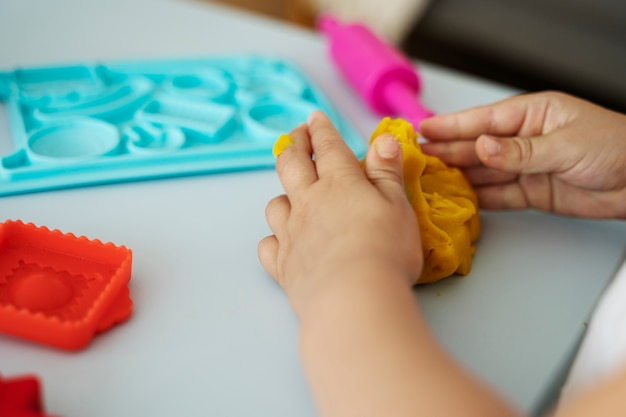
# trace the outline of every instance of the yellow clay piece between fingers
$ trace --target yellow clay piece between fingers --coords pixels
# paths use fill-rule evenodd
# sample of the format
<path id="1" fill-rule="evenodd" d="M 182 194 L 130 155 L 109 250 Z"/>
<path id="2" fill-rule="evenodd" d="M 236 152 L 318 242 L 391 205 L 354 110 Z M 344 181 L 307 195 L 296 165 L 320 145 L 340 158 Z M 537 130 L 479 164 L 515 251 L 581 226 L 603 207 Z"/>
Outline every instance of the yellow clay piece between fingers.
<path id="1" fill-rule="evenodd" d="M 470 271 L 476 242 L 481 232 L 477 197 L 471 185 L 459 169 L 450 167 L 436 157 L 423 154 L 417 140 L 418 136 L 411 124 L 402 119 L 384 118 L 372 134 L 370 143 L 377 137 L 385 133 L 393 134 L 401 144 L 403 155 L 403 171 L 405 192 L 416 214 L 420 229 L 424 262 L 422 274 L 415 284 L 431 283 L 455 274 L 466 275 Z"/>
<path id="2" fill-rule="evenodd" d="M 274 145 L 272 150 L 274 157 L 278 157 L 286 148 L 293 144 L 294 140 L 293 139 L 290 135 L 286 134 L 281 134 L 276 141 Z"/>

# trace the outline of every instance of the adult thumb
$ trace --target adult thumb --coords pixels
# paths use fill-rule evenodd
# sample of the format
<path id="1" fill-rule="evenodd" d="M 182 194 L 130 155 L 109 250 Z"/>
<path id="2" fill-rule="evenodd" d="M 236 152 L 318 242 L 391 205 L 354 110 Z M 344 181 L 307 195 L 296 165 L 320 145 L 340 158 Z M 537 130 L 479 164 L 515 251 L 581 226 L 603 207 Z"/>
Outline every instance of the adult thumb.
<path id="1" fill-rule="evenodd" d="M 369 180 L 373 184 L 385 195 L 391 197 L 396 196 L 398 192 L 403 193 L 403 171 L 402 150 L 401 145 L 393 135 L 389 134 L 383 134 L 374 139 L 371 144 L 365 159 L 365 173 Z"/>
<path id="2" fill-rule="evenodd" d="M 476 140 L 475 148 L 477 155 L 486 166 L 510 173 L 530 174 L 551 172 L 557 170 L 563 163 L 567 149 L 563 149 L 553 135 L 548 134 L 534 137 L 496 137 L 488 135 L 482 135 Z"/>

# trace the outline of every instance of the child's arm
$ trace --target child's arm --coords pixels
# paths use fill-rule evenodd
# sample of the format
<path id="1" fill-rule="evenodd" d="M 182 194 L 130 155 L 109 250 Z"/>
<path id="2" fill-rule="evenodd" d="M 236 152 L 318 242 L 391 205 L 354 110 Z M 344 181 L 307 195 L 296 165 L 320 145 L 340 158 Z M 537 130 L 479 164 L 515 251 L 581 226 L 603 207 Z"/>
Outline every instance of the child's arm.
<path id="1" fill-rule="evenodd" d="M 366 159 L 365 172 L 327 118 L 320 113 L 314 113 L 308 124 L 295 129 L 291 134 L 293 141 L 278 158 L 277 169 L 286 193 L 268 203 L 266 217 L 274 235 L 265 238 L 259 245 L 259 256 L 265 268 L 283 287 L 301 321 L 301 351 L 305 370 L 321 414 L 325 416 L 462 416 L 499 417 L 515 415 L 513 410 L 450 359 L 435 341 L 421 315 L 411 289 L 422 268 L 419 231 L 415 215 L 405 195 L 402 183 L 402 160 L 398 143 L 390 136 L 381 136 L 374 142 Z"/>
<path id="2" fill-rule="evenodd" d="M 562 405 L 554 415 L 553 417 L 594 417 L 598 416 L 607 417 L 623 417 L 626 413 L 626 368 L 623 368 L 614 375 L 588 391 L 580 394 Z"/>
<path id="3" fill-rule="evenodd" d="M 303 364 L 322 416 L 410 416 L 447 417 L 451 416 L 504 417 L 517 415 L 514 410 L 455 363 L 437 344 L 421 315 L 412 292 L 405 283 L 404 273 L 387 265 L 364 262 L 358 267 L 351 267 L 329 273 L 342 279 L 335 286 L 308 308 L 301 318 L 301 348 Z"/>
<path id="4" fill-rule="evenodd" d="M 366 158 L 365 172 L 325 115 L 314 113 L 309 122 L 292 131 L 293 142 L 278 158 L 277 169 L 286 194 L 273 199 L 267 206 L 266 217 L 273 234 L 259 242 L 259 257 L 265 269 L 281 284 L 301 321 L 301 351 L 304 368 L 320 412 L 325 416 L 461 416 L 500 417 L 517 415 L 516 411 L 456 363 L 439 345 L 429 330 L 420 312 L 411 289 L 422 267 L 419 232 L 415 215 L 406 198 L 402 184 L 401 150 L 393 138 L 382 136 L 375 140 Z M 626 370 L 622 370 L 618 376 L 568 404 L 559 412 L 558 417 L 622 416 L 626 407 Z M 451 130 L 441 132 L 439 140 L 450 140 L 454 135 L 455 116 L 431 119 L 428 130 L 448 124 Z M 451 145 L 473 161 L 473 142 Z M 623 178 L 623 164 L 613 175 L 603 169 L 592 179 Z M 621 123 L 621 118 L 608 113 L 598 121 Z M 604 156 L 624 155 L 619 146 Z M 444 154 L 448 145 L 434 144 Z M 578 214 L 582 215 L 586 206 L 578 205 Z M 622 141 L 619 134 L 608 139 Z M 470 152 L 462 152 L 469 145 Z"/>

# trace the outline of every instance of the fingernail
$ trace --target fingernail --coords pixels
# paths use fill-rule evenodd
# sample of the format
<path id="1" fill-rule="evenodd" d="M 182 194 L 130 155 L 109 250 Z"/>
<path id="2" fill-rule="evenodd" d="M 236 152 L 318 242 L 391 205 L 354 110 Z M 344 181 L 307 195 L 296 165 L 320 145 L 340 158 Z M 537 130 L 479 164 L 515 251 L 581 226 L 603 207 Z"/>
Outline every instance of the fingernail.
<path id="1" fill-rule="evenodd" d="M 283 151 L 294 143 L 294 140 L 290 135 L 286 134 L 281 134 L 276 141 L 273 147 L 272 152 L 275 157 L 278 157 Z"/>
<path id="2" fill-rule="evenodd" d="M 307 120 L 307 124 L 311 124 L 317 116 L 318 111 L 314 111 L 310 113 L 309 114 Z"/>
<path id="3" fill-rule="evenodd" d="M 377 153 L 381 158 L 386 159 L 392 159 L 397 157 L 400 153 L 400 144 L 393 135 L 385 134 L 387 135 L 380 136 L 374 143 L 375 149 Z"/>
<path id="4" fill-rule="evenodd" d="M 307 119 L 307 124 L 311 124 L 317 119 L 324 114 L 319 110 L 313 110 L 309 115 Z"/>
<path id="5" fill-rule="evenodd" d="M 501 144 L 493 138 L 488 136 L 486 136 L 483 141 L 483 147 L 488 156 L 495 156 L 501 153 Z"/>

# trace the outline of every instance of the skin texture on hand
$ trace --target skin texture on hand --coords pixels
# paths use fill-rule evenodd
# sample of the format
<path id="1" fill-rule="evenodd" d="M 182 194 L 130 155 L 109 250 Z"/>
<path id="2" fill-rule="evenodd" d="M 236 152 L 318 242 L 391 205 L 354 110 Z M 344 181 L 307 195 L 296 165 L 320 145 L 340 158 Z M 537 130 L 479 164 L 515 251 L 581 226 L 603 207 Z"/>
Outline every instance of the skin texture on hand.
<path id="1" fill-rule="evenodd" d="M 420 131 L 429 142 L 422 145 L 423 152 L 439 157 L 447 164 L 461 168 L 476 190 L 481 208 L 490 209 L 517 209 L 532 208 L 563 215 L 592 218 L 626 218 L 626 115 L 616 113 L 580 99 L 557 92 L 547 92 L 515 96 L 494 104 L 482 106 L 452 114 L 436 116 L 421 122 Z"/>
<path id="2" fill-rule="evenodd" d="M 259 257 L 265 269 L 284 289 L 301 322 L 300 342 L 303 365 L 321 416 L 451 416 L 502 417 L 515 415 L 510 408 L 455 363 L 436 343 L 420 313 L 411 289 L 422 268 L 419 231 L 415 214 L 406 197 L 403 186 L 401 147 L 393 135 L 383 135 L 374 140 L 366 157 L 364 170 L 325 115 L 318 112 L 312 114 L 308 124 L 299 127 L 283 138 L 275 149 L 278 155 L 277 170 L 286 193 L 269 201 L 265 215 L 273 234 L 259 243 Z"/>
<path id="3" fill-rule="evenodd" d="M 476 242 L 480 235 L 480 221 L 476 194 L 459 169 L 448 167 L 438 158 L 422 153 L 414 127 L 408 122 L 400 118 L 393 119 L 385 117 L 371 135 L 372 141 L 384 133 L 392 134 L 402 146 L 404 188 L 408 199 L 414 210 L 419 222 L 424 262 L 422 273 L 417 284 L 431 283 L 454 274 L 466 275 L 470 272 Z"/>
<path id="4" fill-rule="evenodd" d="M 266 218 L 274 234 L 260 243 L 259 254 L 263 266 L 285 289 L 297 314 L 326 285 L 332 285 L 330 278 L 335 271 L 356 264 L 383 263 L 401 268 L 407 285 L 414 283 L 420 273 L 422 264 L 418 226 L 414 213 L 404 193 L 401 174 L 397 174 L 401 163 L 399 146 L 393 137 L 384 137 L 372 147 L 372 153 L 377 147 L 387 158 L 377 157 L 382 161 L 376 169 L 363 170 L 358 160 L 325 115 L 315 112 L 308 125 L 302 125 L 290 133 L 291 140 L 280 140 L 288 145 L 277 158 L 277 171 L 286 193 L 271 200 L 266 208 Z M 317 280 L 309 280 L 310 276 L 323 277 Z"/>
<path id="5" fill-rule="evenodd" d="M 364 171 L 326 116 L 315 112 L 308 122 L 281 139 L 276 148 L 278 173 L 286 193 L 270 201 L 266 209 L 266 217 L 272 233 L 259 243 L 258 252 L 263 267 L 284 289 L 300 321 L 300 350 L 305 373 L 321 416 L 468 417 L 511 417 L 520 415 L 498 395 L 456 363 L 439 345 L 422 316 L 410 287 L 422 269 L 419 233 L 414 213 L 403 190 L 402 149 L 392 136 L 383 135 L 375 139 L 366 157 Z M 443 146 L 438 152 L 460 162 L 471 162 L 479 169 L 483 151 L 474 152 L 474 140 L 484 129 L 492 133 L 512 130 L 489 129 L 481 118 L 485 109 L 478 109 L 475 120 L 457 116 L 434 118 L 432 124 L 425 122 L 426 130 L 443 127 L 434 146 Z M 626 368 L 615 377 L 566 404 L 554 417 L 623 416 L 625 407 Z M 585 190 L 592 184 L 598 189 L 618 188 L 624 173 L 618 170 L 600 180 L 583 175 L 585 169 L 571 167 L 564 171 L 545 167 L 547 177 L 563 177 Z M 530 99 L 536 103 L 555 100 L 591 111 L 586 104 L 559 96 Z M 494 206 L 518 207 L 514 194 L 491 200 Z M 621 118 L 601 112 L 600 122 L 614 122 L 612 131 L 623 122 Z M 509 183 L 522 170 L 508 167 L 516 172 L 502 186 L 523 188 L 524 184 Z M 505 103 L 504 108 L 517 114 L 520 98 L 514 98 L 512 107 Z M 623 143 L 618 134 L 607 139 L 618 146 Z M 599 162 L 595 156 L 590 163 L 603 165 L 612 158 Z M 517 121 L 532 117 L 523 112 Z M 497 166 L 499 157 L 488 158 Z M 462 133 L 467 138 L 456 143 Z M 462 150 L 456 154 L 445 148 Z M 552 119 L 544 115 L 535 120 Z M 475 146 L 485 146 L 480 139 Z M 557 135 L 556 143 L 564 141 Z"/>

